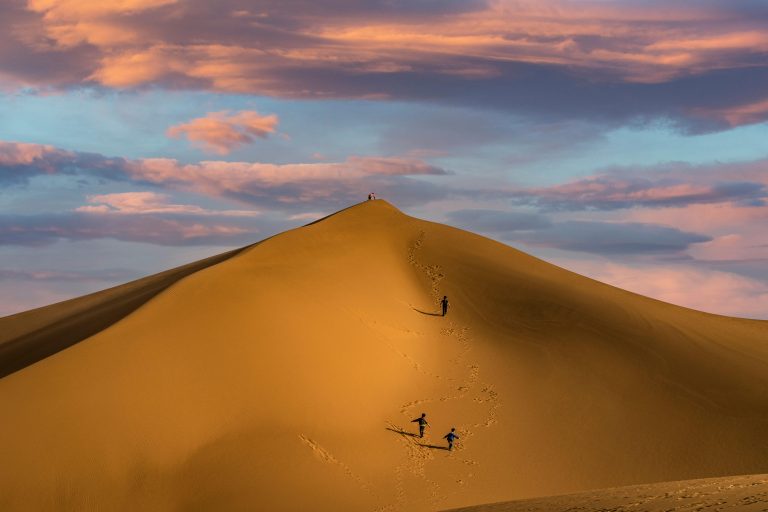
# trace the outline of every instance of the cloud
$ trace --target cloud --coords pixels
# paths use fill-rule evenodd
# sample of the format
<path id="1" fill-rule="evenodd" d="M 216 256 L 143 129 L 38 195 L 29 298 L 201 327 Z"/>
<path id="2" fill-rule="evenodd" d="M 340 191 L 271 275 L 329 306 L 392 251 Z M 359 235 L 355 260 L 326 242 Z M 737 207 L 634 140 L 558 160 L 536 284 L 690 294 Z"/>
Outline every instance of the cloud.
<path id="1" fill-rule="evenodd" d="M 747 233 L 751 225 L 760 228 L 768 221 L 768 205 L 748 207 L 725 203 L 710 205 L 696 204 L 660 210 L 656 209 L 644 209 L 632 210 L 626 214 L 629 219 L 641 222 L 674 222 L 677 226 L 687 229 L 702 231 L 709 230 L 718 232 L 737 229 L 743 233 Z M 760 238 L 753 238 L 753 243 Z"/>
<path id="2" fill-rule="evenodd" d="M 692 115 L 711 122 L 724 124 L 730 127 L 735 127 L 743 125 L 759 123 L 768 119 L 768 98 L 749 103 L 732 105 L 724 107 L 714 107 L 708 108 L 706 107 L 694 108 L 690 111 Z"/>
<path id="3" fill-rule="evenodd" d="M 55 282 L 72 282 L 107 281 L 111 282 L 128 280 L 136 277 L 134 272 L 127 270 L 97 270 L 85 272 L 50 270 L 22 270 L 0 269 L 0 281 L 23 281 L 46 282 L 50 281 Z"/>
<path id="4" fill-rule="evenodd" d="M 543 187 L 523 189 L 511 192 L 512 202 L 536 206 L 544 209 L 573 211 L 586 210 L 610 210 L 634 208 L 666 208 L 700 204 L 734 203 L 743 206 L 760 206 L 768 202 L 768 179 L 759 175 L 768 165 L 768 159 L 743 164 L 721 164 L 702 166 L 671 164 L 640 168 L 622 168 L 566 183 Z"/>
<path id="5" fill-rule="evenodd" d="M 0 245 L 16 245 L 34 247 L 45 246 L 61 240 L 90 240 L 108 238 L 125 241 L 150 243 L 160 245 L 176 246 L 181 245 L 241 245 L 255 241 L 258 234 L 258 229 L 247 224 L 230 223 L 211 223 L 210 219 L 187 216 L 176 218 L 161 217 L 156 215 L 97 215 L 90 213 L 75 212 L 62 214 L 16 215 L 0 215 Z"/>
<path id="6" fill-rule="evenodd" d="M 59 174 L 127 182 L 193 192 L 213 197 L 222 197 L 245 203 L 281 208 L 301 204 L 314 209 L 331 209 L 361 200 L 370 191 L 376 191 L 380 197 L 396 198 L 402 205 L 421 204 L 453 193 L 446 188 L 424 181 L 413 180 L 411 176 L 446 175 L 446 170 L 419 159 L 397 157 L 353 156 L 341 162 L 319 162 L 287 164 L 276 164 L 244 162 L 208 161 L 186 164 L 174 159 L 157 158 L 132 160 L 106 157 L 101 155 L 66 151 L 48 146 L 7 142 L 0 142 L 0 155 L 6 155 L 4 160 L 0 160 L 0 182 L 25 183 L 39 175 Z M 117 206 L 107 203 L 87 207 L 82 211 L 117 211 Z M 118 195 L 109 201 L 120 200 L 119 206 L 126 209 L 129 196 L 120 199 Z M 170 207 L 183 208 L 183 204 Z"/>
<path id="7" fill-rule="evenodd" d="M 511 233 L 507 238 L 532 245 L 571 251 L 607 255 L 675 254 L 684 251 L 694 244 L 711 241 L 711 237 L 661 225 L 625 222 L 566 221 L 555 223 L 549 228 L 531 232 Z"/>
<path id="8" fill-rule="evenodd" d="M 125 171 L 127 160 L 120 158 L 109 158 L 102 155 L 69 151 L 47 145 L 33 144 L 17 142 L 0 141 L 0 184 L 25 184 L 37 176 L 57 174 L 75 176 L 89 176 L 118 181 L 128 179 Z"/>
<path id="9" fill-rule="evenodd" d="M 333 209 L 359 201 L 370 191 L 374 191 L 381 197 L 396 198 L 401 205 L 422 204 L 453 193 L 444 187 L 424 181 L 412 179 L 412 175 L 443 175 L 446 171 L 419 160 L 396 158 L 370 157 L 351 157 L 343 162 L 320 162 L 293 164 L 277 164 L 205 161 L 194 164 L 182 164 L 172 159 L 147 159 L 135 162 L 127 171 L 133 179 L 141 182 L 180 189 L 215 197 L 220 197 L 273 208 L 295 208 L 298 204 L 315 209 Z"/>
<path id="10" fill-rule="evenodd" d="M 726 272 L 698 268 L 687 265 L 665 265 L 633 267 L 612 262 L 602 262 L 598 264 L 580 261 L 557 262 L 558 263 L 603 282 L 663 301 L 707 312 L 746 317 L 768 319 L 768 284 L 764 280 L 752 279 Z"/>
<path id="11" fill-rule="evenodd" d="M 768 77 L 768 9 L 754 1 L 709 2 L 682 0 L 672 5 L 655 2 L 572 2 L 564 0 L 412 1 L 371 0 L 360 2 L 292 0 L 259 2 L 257 6 L 245 0 L 210 1 L 139 0 L 100 3 L 80 0 L 32 0 L 25 9 L 21 1 L 3 2 L 0 13 L 0 74 L 10 84 L 45 87 L 97 86 L 123 88 L 162 86 L 298 98 L 396 98 L 498 108 L 548 121 L 580 119 L 606 123 L 668 119 L 691 131 L 715 130 L 768 120 L 768 95 L 762 85 Z"/>
<path id="12" fill-rule="evenodd" d="M 71 48 L 83 44 L 105 47 L 122 44 L 136 44 L 137 32 L 121 23 L 119 18 L 155 9 L 162 6 L 176 3 L 178 0 L 123 0 L 111 2 L 102 2 L 91 0 L 27 0 L 27 6 L 29 10 L 42 15 L 42 26 L 47 37 L 54 41 L 60 48 Z"/>
<path id="13" fill-rule="evenodd" d="M 544 216 L 536 213 L 503 211 L 483 209 L 466 209 L 450 212 L 446 215 L 450 222 L 474 231 L 497 233 L 504 233 L 520 231 L 527 231 L 548 228 L 552 225 L 551 221 Z"/>
<path id="14" fill-rule="evenodd" d="M 233 113 L 226 111 L 208 113 L 205 117 L 194 119 L 188 122 L 170 127 L 167 131 L 168 136 L 176 138 L 184 136 L 194 143 L 200 146 L 203 150 L 220 154 L 227 154 L 240 147 L 254 142 L 255 138 L 265 138 L 274 132 L 278 123 L 278 117 L 274 115 L 263 116 L 254 111 L 241 111 Z"/>
<path id="15" fill-rule="evenodd" d="M 473 231 L 479 231 L 493 234 L 503 239 L 516 241 L 530 245 L 572 251 L 608 255 L 678 254 L 695 244 L 713 241 L 711 237 L 658 224 L 631 222 L 569 221 L 556 222 L 543 215 L 534 213 L 479 209 L 467 209 L 447 213 L 449 221 Z"/>
<path id="16" fill-rule="evenodd" d="M 175 204 L 169 203 L 169 195 L 145 191 L 143 192 L 132 192 L 92 195 L 87 198 L 88 202 L 94 204 L 79 207 L 75 210 L 83 213 L 144 215 L 149 214 L 180 214 L 202 216 L 247 217 L 259 216 L 259 212 L 252 210 L 209 210 L 196 205 Z"/>

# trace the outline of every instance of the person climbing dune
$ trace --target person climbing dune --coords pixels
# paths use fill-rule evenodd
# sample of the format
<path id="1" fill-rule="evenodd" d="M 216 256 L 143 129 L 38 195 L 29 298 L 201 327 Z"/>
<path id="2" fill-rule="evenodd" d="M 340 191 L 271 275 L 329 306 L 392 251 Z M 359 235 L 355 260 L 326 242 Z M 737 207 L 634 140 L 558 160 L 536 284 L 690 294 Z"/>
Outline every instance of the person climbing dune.
<path id="1" fill-rule="evenodd" d="M 421 417 L 412 420 L 412 422 L 417 422 L 419 426 L 419 437 L 423 438 L 425 428 L 429 425 L 426 419 L 426 413 L 422 413 Z"/>
<path id="2" fill-rule="evenodd" d="M 445 316 L 448 310 L 449 303 L 447 297 L 448 296 L 444 296 L 442 300 L 441 299 L 442 316 Z"/>
<path id="3" fill-rule="evenodd" d="M 451 451 L 452 449 L 454 440 L 459 438 L 459 437 L 455 432 L 455 428 L 452 428 L 450 432 L 444 436 L 442 438 L 447 439 L 448 443 L 448 450 Z"/>

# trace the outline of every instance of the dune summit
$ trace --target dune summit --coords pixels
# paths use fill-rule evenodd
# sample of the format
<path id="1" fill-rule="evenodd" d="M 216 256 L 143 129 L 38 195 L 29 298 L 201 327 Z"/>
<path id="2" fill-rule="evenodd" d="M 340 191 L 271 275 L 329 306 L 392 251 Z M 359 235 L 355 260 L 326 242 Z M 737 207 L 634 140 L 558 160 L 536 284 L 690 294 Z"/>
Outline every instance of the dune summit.
<path id="1" fill-rule="evenodd" d="M 0 427 L 0 508 L 4 510 L 322 510 L 422 511 L 660 481 L 768 472 L 768 322 L 710 315 L 652 300 L 582 277 L 480 236 L 406 216 L 383 200 L 365 202 L 305 227 L 289 231 L 171 278 L 152 293 L 133 283 L 110 291 L 117 304 L 139 300 L 118 312 L 94 295 L 80 310 L 66 303 L 1 319 L 2 347 L 22 341 L 30 351 L 68 334 L 71 346 L 0 378 L 0 402 L 5 410 Z M 411 435 L 419 430 L 411 421 L 424 411 L 430 424 L 422 440 Z M 450 454 L 441 438 L 454 426 L 461 437 Z M 445 318 L 437 315 L 439 298 L 446 294 L 452 306 Z M 93 334 L 93 310 L 110 317 Z"/>

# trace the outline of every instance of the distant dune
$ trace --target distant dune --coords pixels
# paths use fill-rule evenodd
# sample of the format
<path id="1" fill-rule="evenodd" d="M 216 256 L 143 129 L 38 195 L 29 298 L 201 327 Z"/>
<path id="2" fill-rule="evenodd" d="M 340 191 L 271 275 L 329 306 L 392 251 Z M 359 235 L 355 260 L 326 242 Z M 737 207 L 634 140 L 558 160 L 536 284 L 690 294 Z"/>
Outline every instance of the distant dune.
<path id="1" fill-rule="evenodd" d="M 450 512 L 558 512 L 573 511 L 588 512 L 629 511 L 662 512 L 702 511 L 711 510 L 720 512 L 735 511 L 743 512 L 768 510 L 768 475 L 741 476 L 670 482 L 606 489 L 576 494 L 477 506 L 451 510 Z"/>
<path id="2" fill-rule="evenodd" d="M 437 510 L 642 483 L 768 472 L 768 322 L 711 315 L 656 301 L 585 278 L 475 234 L 406 216 L 383 200 L 364 203 L 242 250 L 76 300 L 0 319 L 0 402 L 4 412 L 0 427 L 0 510 L 121 510 L 410 511 Z M 415 418 L 425 411 L 430 424 L 424 439 L 414 438 Z M 453 452 L 446 451 L 443 437 L 454 426 L 460 436 Z M 438 301 L 445 293 L 451 301 L 447 317 L 437 316 Z"/>

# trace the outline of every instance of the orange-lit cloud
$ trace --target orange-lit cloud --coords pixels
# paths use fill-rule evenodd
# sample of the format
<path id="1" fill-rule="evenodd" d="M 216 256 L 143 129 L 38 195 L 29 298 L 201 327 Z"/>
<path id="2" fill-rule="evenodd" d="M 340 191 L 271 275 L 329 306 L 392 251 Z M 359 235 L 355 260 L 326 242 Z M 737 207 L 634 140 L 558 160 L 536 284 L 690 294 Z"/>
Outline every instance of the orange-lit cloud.
<path id="1" fill-rule="evenodd" d="M 170 127 L 167 131 L 168 136 L 177 138 L 183 136 L 207 151 L 222 154 L 226 154 L 239 147 L 253 142 L 255 137 L 264 138 L 275 132 L 279 118 L 275 115 L 261 115 L 254 111 L 241 111 L 233 113 L 223 111 L 210 113 L 203 117 L 194 119 L 188 122 Z"/>
<path id="2" fill-rule="evenodd" d="M 765 120 L 764 93 L 756 84 L 765 81 L 768 46 L 768 14 L 753 2 L 739 0 L 719 3 L 688 0 L 673 3 L 623 1 L 495 0 L 385 2 L 376 0 L 347 3 L 298 0 L 254 4 L 245 0 L 232 0 L 223 5 L 214 1 L 140 0 L 101 2 L 86 0 L 29 0 L 23 11 L 18 5 L 0 6 L 0 29 L 0 76 L 14 83 L 38 85 L 99 85 L 118 88 L 161 86 L 289 97 L 334 98 L 394 98 L 486 102 L 517 110 L 576 117 L 697 117 L 697 108 L 715 120 L 704 130 Z M 717 87 L 696 82 L 695 77 L 727 71 L 730 80 L 718 75 Z M 653 87 L 671 82 L 675 87 Z"/>
<path id="3" fill-rule="evenodd" d="M 112 0 L 108 1 L 92 0 L 27 0 L 28 9 L 42 15 L 43 25 L 46 35 L 61 47 L 68 48 L 84 43 L 102 47 L 111 47 L 128 44 L 135 44 L 140 32 L 125 21 L 125 17 L 163 6 L 175 3 L 179 0 Z"/>

